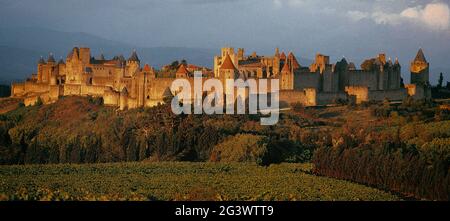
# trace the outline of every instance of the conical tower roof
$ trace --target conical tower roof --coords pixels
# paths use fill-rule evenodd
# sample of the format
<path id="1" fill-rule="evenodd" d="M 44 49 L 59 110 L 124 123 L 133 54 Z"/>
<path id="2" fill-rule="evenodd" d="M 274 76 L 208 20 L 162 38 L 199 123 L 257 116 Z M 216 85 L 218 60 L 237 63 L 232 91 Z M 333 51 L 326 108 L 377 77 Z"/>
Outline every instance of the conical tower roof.
<path id="1" fill-rule="evenodd" d="M 227 54 L 224 61 L 221 66 L 220 68 L 223 69 L 230 70 L 234 70 L 236 69 L 229 55 Z"/>
<path id="2" fill-rule="evenodd" d="M 55 60 L 52 53 L 50 53 L 48 57 L 47 63 L 48 62 L 55 62 Z"/>
<path id="3" fill-rule="evenodd" d="M 128 60 L 129 61 L 135 61 L 139 62 L 140 61 L 136 52 L 136 50 L 133 50 L 132 54 L 131 55 Z"/>
<path id="4" fill-rule="evenodd" d="M 391 66 L 393 66 L 394 65 L 391 58 L 389 58 L 387 63 Z"/>
<path id="5" fill-rule="evenodd" d="M 45 61 L 42 56 L 41 56 L 38 62 L 38 64 L 45 64 Z"/>
<path id="6" fill-rule="evenodd" d="M 297 60 L 295 56 L 291 51 L 288 56 L 288 58 L 291 62 L 291 64 L 293 68 L 293 69 L 297 69 L 300 68 L 300 65 Z"/>
<path id="7" fill-rule="evenodd" d="M 176 73 L 177 74 L 186 74 L 186 76 L 189 72 L 187 69 L 185 64 L 181 64 L 178 69 Z"/>
<path id="8" fill-rule="evenodd" d="M 151 66 L 150 68 L 149 64 L 145 64 L 143 70 L 145 72 L 150 72 L 151 70 Z"/>
<path id="9" fill-rule="evenodd" d="M 280 60 L 285 60 L 286 58 L 286 56 L 284 52 L 282 52 L 280 56 Z"/>
<path id="10" fill-rule="evenodd" d="M 72 59 L 72 58 L 75 54 L 76 58 L 79 58 L 79 49 L 78 47 L 74 47 L 69 53 L 67 56 L 67 59 Z"/>
<path id="11" fill-rule="evenodd" d="M 285 61 L 285 63 L 281 71 L 281 73 L 290 73 L 291 71 L 289 66 L 287 61 L 286 63 Z"/>
<path id="12" fill-rule="evenodd" d="M 419 50 L 420 51 L 418 51 L 414 61 L 424 62 L 427 63 L 427 60 L 426 59 L 423 51 L 421 47 Z"/>

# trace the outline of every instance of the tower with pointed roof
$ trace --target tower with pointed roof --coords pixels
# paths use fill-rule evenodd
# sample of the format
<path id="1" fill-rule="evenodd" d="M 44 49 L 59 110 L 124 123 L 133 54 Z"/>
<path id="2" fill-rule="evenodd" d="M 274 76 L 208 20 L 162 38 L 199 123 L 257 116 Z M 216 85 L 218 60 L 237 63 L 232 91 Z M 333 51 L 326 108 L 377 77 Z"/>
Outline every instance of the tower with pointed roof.
<path id="1" fill-rule="evenodd" d="M 47 60 L 47 63 L 55 63 L 55 61 L 54 57 L 52 53 L 50 53 Z"/>
<path id="2" fill-rule="evenodd" d="M 219 78 L 222 79 L 226 80 L 227 79 L 236 79 L 237 71 L 237 70 L 231 59 L 230 55 L 226 54 L 225 58 L 219 69 Z"/>
<path id="3" fill-rule="evenodd" d="M 241 59 L 244 59 L 244 49 L 238 49 L 238 53 L 235 53 L 235 52 L 234 48 L 230 47 L 223 47 L 225 48 L 221 48 L 221 55 L 219 56 L 215 56 L 214 59 L 214 73 L 215 77 L 219 77 L 219 70 L 221 66 L 224 62 L 227 56 L 229 56 L 235 68 L 238 69 L 239 67 L 239 54 L 243 55 L 242 56 Z"/>
<path id="4" fill-rule="evenodd" d="M 289 62 L 286 61 L 281 71 L 280 76 L 280 89 L 283 90 L 293 90 L 294 88 L 294 76 L 293 71 L 289 63 Z"/>
<path id="5" fill-rule="evenodd" d="M 176 78 L 188 78 L 190 73 L 189 72 L 187 69 L 185 64 L 183 63 L 181 64 L 180 64 L 177 71 L 176 72 Z"/>
<path id="6" fill-rule="evenodd" d="M 219 69 L 218 77 L 224 87 L 224 90 L 225 94 L 232 93 L 228 91 L 227 90 L 226 83 L 228 79 L 236 80 L 239 75 L 238 71 L 234 64 L 233 63 L 231 58 L 230 55 L 226 54 L 225 58 Z"/>
<path id="7" fill-rule="evenodd" d="M 416 57 L 415 58 L 411 63 L 410 72 L 411 70 L 411 84 L 424 85 L 430 84 L 429 83 L 429 64 L 426 59 L 423 51 L 421 47 L 417 53 Z"/>
<path id="8" fill-rule="evenodd" d="M 126 74 L 129 76 L 133 76 L 136 72 L 140 70 L 140 61 L 138 56 L 136 50 L 133 50 L 133 51 L 129 58 L 127 59 L 126 64 Z"/>
<path id="9" fill-rule="evenodd" d="M 288 56 L 287 61 L 289 65 L 291 68 L 291 69 L 295 70 L 300 68 L 300 65 L 297 60 L 295 56 L 291 51 Z"/>

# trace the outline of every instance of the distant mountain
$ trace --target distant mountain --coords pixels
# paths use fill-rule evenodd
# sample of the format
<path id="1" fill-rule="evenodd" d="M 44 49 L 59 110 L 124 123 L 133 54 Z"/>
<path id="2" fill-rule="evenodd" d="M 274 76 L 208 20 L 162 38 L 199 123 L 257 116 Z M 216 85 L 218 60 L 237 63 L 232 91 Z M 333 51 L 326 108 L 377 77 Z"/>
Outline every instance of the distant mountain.
<path id="1" fill-rule="evenodd" d="M 31 73 L 35 71 L 37 59 L 44 53 L 37 51 L 24 49 L 6 46 L 0 46 L 0 84 L 8 84 L 13 81 L 21 81 L 28 77 Z"/>
<path id="2" fill-rule="evenodd" d="M 210 67 L 213 65 L 213 57 L 219 50 L 193 48 L 171 47 L 141 47 L 110 40 L 84 33 L 78 33 L 64 32 L 38 28 L 0 28 L 0 83 L 8 83 L 14 80 L 22 80 L 33 72 L 35 72 L 36 67 L 36 63 L 40 56 L 47 57 L 49 53 L 53 53 L 56 59 L 65 58 L 70 50 L 75 46 L 82 47 L 90 47 L 92 56 L 98 56 L 101 52 L 108 58 L 121 54 L 128 58 L 134 48 L 137 50 L 141 63 L 147 63 L 158 68 L 175 60 L 185 59 L 190 63 Z"/>

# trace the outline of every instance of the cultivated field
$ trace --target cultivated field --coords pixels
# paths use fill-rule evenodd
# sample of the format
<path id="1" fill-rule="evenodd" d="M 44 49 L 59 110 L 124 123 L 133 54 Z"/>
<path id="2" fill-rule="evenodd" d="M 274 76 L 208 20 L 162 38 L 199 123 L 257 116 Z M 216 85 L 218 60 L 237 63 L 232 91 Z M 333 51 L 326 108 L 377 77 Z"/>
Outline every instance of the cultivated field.
<path id="1" fill-rule="evenodd" d="M 174 162 L 166 163 L 162 162 L 154 163 L 141 162 L 137 163 L 89 164 L 76 165 L 74 164 L 46 165 L 0 166 L 0 200 L 245 200 L 345 200 L 400 200 L 395 196 L 379 190 L 345 181 L 310 175 L 312 164 L 283 164 L 264 167 L 243 163 L 188 163 Z"/>

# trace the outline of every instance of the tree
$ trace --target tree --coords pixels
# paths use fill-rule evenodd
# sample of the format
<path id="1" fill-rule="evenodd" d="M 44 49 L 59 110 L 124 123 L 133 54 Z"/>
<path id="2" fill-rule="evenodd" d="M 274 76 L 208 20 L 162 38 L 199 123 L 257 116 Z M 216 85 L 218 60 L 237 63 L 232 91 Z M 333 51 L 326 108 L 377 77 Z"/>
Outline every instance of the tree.
<path id="1" fill-rule="evenodd" d="M 177 61 L 173 61 L 170 66 L 172 68 L 170 69 L 174 69 L 178 68 L 179 64 L 179 61 L 175 60 Z"/>
<path id="2" fill-rule="evenodd" d="M 40 98 L 42 97 L 38 97 L 38 98 L 35 103 L 36 106 L 41 106 L 43 103 L 42 99 Z"/>
<path id="3" fill-rule="evenodd" d="M 438 88 L 442 88 L 443 84 L 443 79 L 444 81 L 443 74 L 441 71 L 438 82 Z"/>

